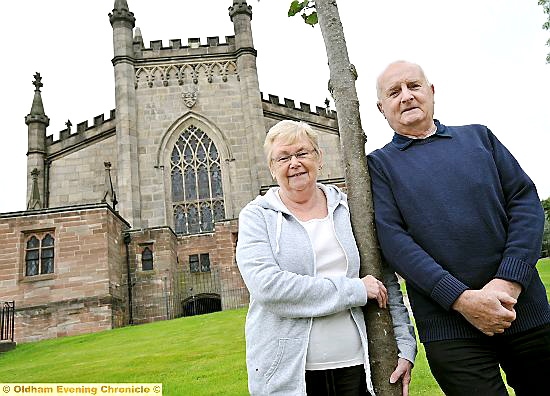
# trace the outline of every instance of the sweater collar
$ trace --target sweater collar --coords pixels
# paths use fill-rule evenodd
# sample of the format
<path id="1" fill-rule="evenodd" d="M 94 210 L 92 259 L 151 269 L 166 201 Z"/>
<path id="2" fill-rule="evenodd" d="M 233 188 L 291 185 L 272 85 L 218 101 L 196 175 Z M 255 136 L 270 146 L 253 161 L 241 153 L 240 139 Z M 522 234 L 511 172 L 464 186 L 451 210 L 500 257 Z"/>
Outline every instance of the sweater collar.
<path id="1" fill-rule="evenodd" d="M 452 133 L 446 126 L 442 124 L 436 119 L 433 120 L 437 128 L 436 132 L 432 135 L 424 139 L 412 139 L 408 137 L 395 133 L 392 140 L 392 144 L 397 148 L 402 151 L 406 149 L 417 142 L 421 142 L 427 139 L 433 139 L 441 137 L 445 137 L 452 138 Z"/>

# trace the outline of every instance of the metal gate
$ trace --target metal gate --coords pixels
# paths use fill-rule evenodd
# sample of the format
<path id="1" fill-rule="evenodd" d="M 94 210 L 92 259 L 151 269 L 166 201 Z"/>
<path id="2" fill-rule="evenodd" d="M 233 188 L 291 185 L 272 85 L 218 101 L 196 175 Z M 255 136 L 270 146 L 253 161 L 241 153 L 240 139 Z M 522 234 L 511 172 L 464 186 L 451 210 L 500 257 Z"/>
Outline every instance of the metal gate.
<path id="1" fill-rule="evenodd" d="M 133 282 L 133 296 L 132 300 L 133 316 L 133 323 L 137 324 L 176 318 L 183 316 L 190 316 L 203 314 L 242 307 L 248 304 L 248 292 L 239 273 L 222 275 L 218 269 L 209 272 L 193 273 L 182 271 L 174 273 L 166 272 L 162 275 L 138 279 Z"/>
<path id="2" fill-rule="evenodd" d="M 0 341 L 14 341 L 14 323 L 15 305 L 15 301 L 10 301 L 8 302 L 2 302 L 2 307 L 0 319 Z"/>

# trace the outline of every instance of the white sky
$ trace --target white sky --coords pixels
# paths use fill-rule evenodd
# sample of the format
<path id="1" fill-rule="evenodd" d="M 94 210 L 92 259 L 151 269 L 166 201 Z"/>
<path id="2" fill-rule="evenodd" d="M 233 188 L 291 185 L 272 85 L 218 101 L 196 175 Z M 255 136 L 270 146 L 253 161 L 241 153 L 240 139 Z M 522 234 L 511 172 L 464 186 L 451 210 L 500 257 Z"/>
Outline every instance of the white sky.
<path id="1" fill-rule="evenodd" d="M 548 153 L 550 146 L 550 66 L 544 62 L 549 49 L 545 44 L 550 33 L 541 29 L 546 17 L 536 0 L 402 0 L 374 1 L 338 0 L 339 8 L 345 32 L 350 59 L 358 71 L 357 89 L 361 106 L 362 123 L 368 139 L 367 151 L 383 146 L 391 139 L 392 132 L 376 109 L 375 79 L 384 67 L 393 60 L 404 59 L 422 64 L 436 91 L 436 118 L 448 125 L 479 123 L 487 125 L 512 152 L 537 186 L 541 199 L 550 196 Z M 94 116 L 109 112 L 114 106 L 112 30 L 107 15 L 113 8 L 114 0 L 77 1 L 73 0 L 26 0 L 3 2 L 0 16 L 0 35 L 2 42 L 0 105 L 0 134 L 4 142 L 0 146 L 0 178 L 3 192 L 0 197 L 0 213 L 25 210 L 27 128 L 23 120 L 30 111 L 34 88 L 32 84 L 34 72 L 40 72 L 43 78 L 42 96 L 46 115 L 51 119 L 47 134 L 57 139 L 67 120 L 71 120 L 74 131 L 77 124 L 87 119 L 91 125 Z M 323 106 L 327 95 L 328 67 L 320 29 L 307 26 L 298 17 L 288 18 L 286 14 L 290 0 L 247 0 L 253 8 L 252 24 L 258 64 L 260 87 L 266 98 L 268 93 L 316 106 Z M 166 47 L 171 39 L 198 37 L 206 44 L 206 37 L 233 35 L 233 29 L 227 10 L 233 0 L 127 0 L 148 48 L 150 41 L 161 40 Z"/>

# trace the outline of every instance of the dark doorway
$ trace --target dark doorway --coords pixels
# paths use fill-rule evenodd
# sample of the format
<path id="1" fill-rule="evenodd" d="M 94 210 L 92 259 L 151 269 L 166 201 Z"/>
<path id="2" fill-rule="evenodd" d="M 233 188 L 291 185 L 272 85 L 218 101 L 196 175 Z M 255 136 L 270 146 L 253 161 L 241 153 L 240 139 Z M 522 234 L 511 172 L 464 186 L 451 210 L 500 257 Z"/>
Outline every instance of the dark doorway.
<path id="1" fill-rule="evenodd" d="M 183 312 L 183 316 L 191 316 L 204 314 L 221 311 L 222 310 L 221 303 L 221 298 L 219 294 L 207 293 L 202 294 L 194 295 L 185 299 L 182 303 Z"/>

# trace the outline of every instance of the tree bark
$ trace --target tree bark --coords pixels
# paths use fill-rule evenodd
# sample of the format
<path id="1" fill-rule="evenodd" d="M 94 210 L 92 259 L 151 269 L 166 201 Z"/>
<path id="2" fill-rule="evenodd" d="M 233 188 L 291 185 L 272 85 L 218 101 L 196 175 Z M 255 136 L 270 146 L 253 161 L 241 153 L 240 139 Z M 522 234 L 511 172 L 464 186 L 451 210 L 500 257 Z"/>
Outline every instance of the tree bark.
<path id="1" fill-rule="evenodd" d="M 361 262 L 360 277 L 370 274 L 382 280 L 382 262 L 374 225 L 374 215 L 370 177 L 368 172 L 365 151 L 366 138 L 361 125 L 359 105 L 355 84 L 357 74 L 354 67 L 349 60 L 343 29 L 339 15 L 336 0 L 315 0 L 316 10 L 327 53 L 330 73 L 329 85 L 336 109 L 345 171 L 345 177 L 351 214 L 352 226 L 359 250 Z M 380 309 L 376 303 L 369 302 L 364 311 L 369 343 L 369 357 L 373 383 L 377 396 L 390 396 L 402 394 L 400 383 L 391 385 L 388 381 L 397 363 L 397 348 L 389 309 Z"/>

